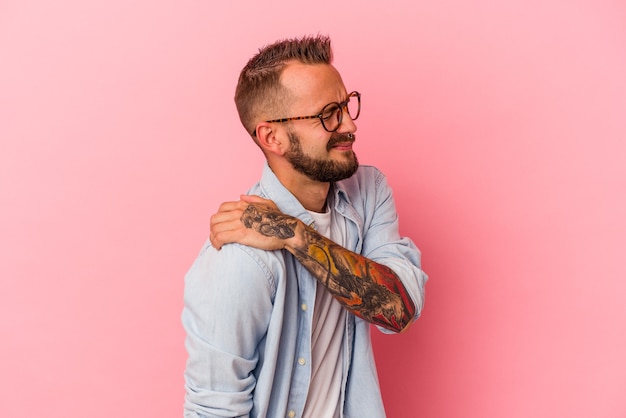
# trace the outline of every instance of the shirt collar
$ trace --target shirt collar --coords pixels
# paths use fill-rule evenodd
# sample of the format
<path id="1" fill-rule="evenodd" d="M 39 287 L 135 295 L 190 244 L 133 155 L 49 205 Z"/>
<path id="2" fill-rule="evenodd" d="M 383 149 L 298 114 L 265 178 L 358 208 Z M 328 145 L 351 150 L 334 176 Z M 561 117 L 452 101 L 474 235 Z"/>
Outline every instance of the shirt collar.
<path id="1" fill-rule="evenodd" d="M 261 191 L 264 197 L 273 201 L 282 212 L 298 218 L 307 224 L 311 224 L 313 220 L 306 210 L 291 192 L 281 183 L 267 163 L 265 162 L 261 178 L 260 185 Z M 350 200 L 343 180 L 332 184 L 329 193 L 330 194 L 328 203 L 333 206 L 337 207 L 341 201 L 350 205 Z"/>

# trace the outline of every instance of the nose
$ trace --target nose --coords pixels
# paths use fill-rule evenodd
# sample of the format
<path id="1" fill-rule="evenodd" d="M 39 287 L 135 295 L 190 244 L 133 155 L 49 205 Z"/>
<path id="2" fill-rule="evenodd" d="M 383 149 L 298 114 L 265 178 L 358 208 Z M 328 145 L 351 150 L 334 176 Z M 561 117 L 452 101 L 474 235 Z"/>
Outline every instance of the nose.
<path id="1" fill-rule="evenodd" d="M 342 116 L 342 120 L 338 129 L 337 128 L 337 132 L 342 133 L 353 133 L 357 131 L 357 127 L 355 123 L 348 112 L 347 106 L 345 106 L 341 109 L 343 113 Z"/>

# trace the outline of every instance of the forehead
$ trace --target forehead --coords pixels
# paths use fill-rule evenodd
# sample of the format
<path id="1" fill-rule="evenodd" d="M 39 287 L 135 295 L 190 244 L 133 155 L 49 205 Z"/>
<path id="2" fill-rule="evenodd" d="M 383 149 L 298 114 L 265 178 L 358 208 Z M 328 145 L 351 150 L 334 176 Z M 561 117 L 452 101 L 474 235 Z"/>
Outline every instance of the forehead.
<path id="1" fill-rule="evenodd" d="M 346 89 L 339 73 L 332 65 L 326 64 L 305 64 L 298 62 L 291 62 L 286 66 L 281 75 L 281 84 L 289 90 L 295 99 L 293 108 L 312 109 L 316 111 L 330 102 L 344 100 L 347 95 Z"/>

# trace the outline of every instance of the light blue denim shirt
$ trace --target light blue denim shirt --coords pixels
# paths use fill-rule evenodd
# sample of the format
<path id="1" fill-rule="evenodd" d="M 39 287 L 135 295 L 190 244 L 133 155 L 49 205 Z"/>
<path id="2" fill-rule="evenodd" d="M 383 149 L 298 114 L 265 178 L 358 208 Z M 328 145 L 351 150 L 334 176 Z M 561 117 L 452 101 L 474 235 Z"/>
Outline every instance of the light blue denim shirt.
<path id="1" fill-rule="evenodd" d="M 287 250 L 265 251 L 237 244 L 228 244 L 218 251 L 207 242 L 186 276 L 182 320 L 187 336 L 185 341 L 188 357 L 185 373 L 185 417 L 300 417 L 305 405 L 311 374 L 311 334 L 316 286 L 316 281 Z M 419 315 L 423 305 L 426 274 L 420 269 L 420 252 L 410 239 L 399 237 L 398 220 L 392 193 L 383 174 L 372 166 L 361 166 L 355 175 L 332 186 L 328 204 L 338 215 L 347 218 L 347 248 L 389 267 L 400 277 L 416 307 L 415 320 Z M 380 418 L 385 416 L 370 339 L 370 324 L 348 313 L 344 342 L 344 355 L 342 392 L 343 418 Z M 282 212 L 297 217 L 309 226 L 314 221 L 298 201 L 279 181 L 266 163 L 261 181 L 248 192 L 273 200 Z"/>

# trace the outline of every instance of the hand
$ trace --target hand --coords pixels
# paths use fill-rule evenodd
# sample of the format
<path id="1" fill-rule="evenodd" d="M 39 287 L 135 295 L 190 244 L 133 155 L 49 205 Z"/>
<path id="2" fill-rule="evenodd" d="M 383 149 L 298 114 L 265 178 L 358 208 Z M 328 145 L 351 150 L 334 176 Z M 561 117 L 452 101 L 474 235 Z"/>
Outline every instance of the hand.
<path id="1" fill-rule="evenodd" d="M 281 213 L 273 201 L 256 196 L 242 195 L 240 201 L 226 202 L 221 205 L 217 213 L 211 217 L 211 227 L 210 240 L 213 246 L 219 250 L 225 244 L 234 242 L 265 250 L 273 250 L 285 248 L 287 240 L 295 236 L 295 232 L 299 221 L 294 217 Z"/>

